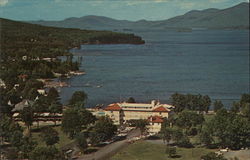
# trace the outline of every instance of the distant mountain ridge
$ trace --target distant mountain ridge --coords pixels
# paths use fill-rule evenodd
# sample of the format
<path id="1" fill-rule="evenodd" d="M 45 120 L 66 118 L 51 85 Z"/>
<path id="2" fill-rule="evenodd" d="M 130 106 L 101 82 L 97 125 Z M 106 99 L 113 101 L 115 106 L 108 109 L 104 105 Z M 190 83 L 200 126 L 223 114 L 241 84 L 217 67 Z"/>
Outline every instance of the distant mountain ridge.
<path id="1" fill-rule="evenodd" d="M 190 11 L 183 15 L 177 16 L 166 20 L 154 21 L 141 20 L 137 21 L 119 20 L 101 16 L 97 16 L 91 15 L 78 18 L 74 17 L 68 18 L 64 20 L 60 21 L 31 21 L 28 23 L 38 24 L 48 26 L 60 27 L 69 28 L 92 29 L 97 30 L 111 30 L 134 29 L 148 29 L 146 28 L 155 29 L 182 28 L 196 28 L 219 29 L 249 29 L 249 3 L 244 2 L 229 8 L 223 9 L 219 9 L 211 8 L 203 10 L 194 10 Z"/>

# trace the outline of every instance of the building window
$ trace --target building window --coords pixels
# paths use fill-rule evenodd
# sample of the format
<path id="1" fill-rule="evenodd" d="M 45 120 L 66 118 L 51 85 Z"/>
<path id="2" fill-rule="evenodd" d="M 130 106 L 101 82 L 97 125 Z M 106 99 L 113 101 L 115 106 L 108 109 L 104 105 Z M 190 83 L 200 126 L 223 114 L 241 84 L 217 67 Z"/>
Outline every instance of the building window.
<path id="1" fill-rule="evenodd" d="M 160 116 L 162 113 L 163 112 L 160 112 Z"/>
<path id="2" fill-rule="evenodd" d="M 113 111 L 109 111 L 112 113 L 113 113 Z"/>

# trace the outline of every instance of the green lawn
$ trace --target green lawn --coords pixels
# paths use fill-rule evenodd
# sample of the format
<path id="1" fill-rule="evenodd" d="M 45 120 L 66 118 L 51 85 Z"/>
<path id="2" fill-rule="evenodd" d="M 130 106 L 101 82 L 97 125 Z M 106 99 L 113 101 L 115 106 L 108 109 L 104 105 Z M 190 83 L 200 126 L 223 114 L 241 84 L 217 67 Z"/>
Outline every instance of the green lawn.
<path id="1" fill-rule="evenodd" d="M 215 114 L 205 114 L 204 117 L 206 122 L 210 121 L 213 117 L 214 119 Z"/>
<path id="2" fill-rule="evenodd" d="M 165 154 L 165 150 L 166 146 L 162 144 L 153 144 L 149 142 L 143 141 L 139 141 L 135 143 L 130 145 L 126 148 L 118 153 L 109 160 L 200 160 L 201 156 L 210 152 L 215 151 L 215 150 L 203 148 L 189 148 L 191 149 L 183 148 L 177 148 L 177 155 L 181 156 L 178 158 L 168 158 L 168 154 Z"/>
<path id="3" fill-rule="evenodd" d="M 62 148 L 61 147 L 72 142 L 74 140 L 69 139 L 66 134 L 65 134 L 61 131 L 61 127 L 59 126 L 55 126 L 57 127 L 53 127 L 59 134 L 59 143 L 56 144 L 56 147 Z M 38 146 L 42 146 L 46 144 L 41 140 L 41 138 L 39 136 L 40 132 L 34 132 L 33 131 L 32 136 L 34 139 L 38 144 Z"/>

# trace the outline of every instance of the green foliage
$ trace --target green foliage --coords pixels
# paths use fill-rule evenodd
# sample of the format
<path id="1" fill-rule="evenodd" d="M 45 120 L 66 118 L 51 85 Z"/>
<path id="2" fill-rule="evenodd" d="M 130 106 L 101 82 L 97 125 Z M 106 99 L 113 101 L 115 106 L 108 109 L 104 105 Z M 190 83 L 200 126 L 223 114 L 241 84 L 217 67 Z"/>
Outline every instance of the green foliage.
<path id="1" fill-rule="evenodd" d="M 211 136 L 215 136 L 219 141 L 219 145 L 222 147 L 227 147 L 233 149 L 238 149 L 250 146 L 250 137 L 249 139 L 250 131 L 250 127 L 249 123 L 247 119 L 241 115 L 237 114 L 235 114 L 224 109 L 220 109 L 217 113 L 212 120 L 208 122 L 205 126 L 206 130 L 203 130 L 202 134 L 208 135 Z M 207 141 L 210 142 L 210 140 L 206 140 L 203 142 Z"/>
<path id="2" fill-rule="evenodd" d="M 99 118 L 93 127 L 92 133 L 90 133 L 90 139 L 95 141 L 91 141 L 92 144 L 98 144 L 100 142 L 105 141 L 113 137 L 114 136 L 116 131 L 117 131 L 117 127 L 114 125 L 112 120 L 108 117 L 107 117 L 104 116 Z M 93 139 L 96 138 L 95 140 Z"/>
<path id="3" fill-rule="evenodd" d="M 238 113 L 240 111 L 241 107 L 241 106 L 240 102 L 234 102 L 232 107 L 230 109 L 231 112 Z"/>
<path id="4" fill-rule="evenodd" d="M 86 127 L 90 124 L 92 124 L 96 121 L 96 117 L 89 111 L 85 109 L 81 108 L 83 109 L 78 109 L 78 113 L 80 116 L 81 118 L 82 116 L 81 121 L 80 119 L 82 125 Z"/>
<path id="5" fill-rule="evenodd" d="M 133 97 L 129 97 L 129 100 L 128 98 L 127 103 L 136 103 L 135 99 Z"/>
<path id="6" fill-rule="evenodd" d="M 209 131 L 205 126 L 199 136 L 201 143 L 202 143 L 208 146 L 211 145 L 214 140 L 213 139 L 212 134 L 211 136 L 211 131 Z"/>
<path id="7" fill-rule="evenodd" d="M 23 135 L 22 133 L 23 131 L 20 125 L 16 123 L 12 120 L 12 119 L 5 115 L 2 115 L 0 118 L 0 137 L 1 137 L 3 141 L 8 141 L 14 146 L 21 146 L 20 141 Z"/>
<path id="8" fill-rule="evenodd" d="M 124 43 L 141 44 L 145 42 L 142 39 L 132 34 L 116 33 L 108 31 L 92 31 L 76 29 L 72 29 L 49 27 L 19 22 L 0 18 L 1 28 L 1 46 L 0 77 L 6 82 L 7 88 L 13 88 L 14 84 L 18 84 L 18 75 L 25 74 L 32 78 L 53 78 L 53 72 L 57 72 L 65 74 L 72 69 L 74 71 L 79 69 L 79 63 L 72 60 L 66 61 L 57 60 L 53 61 L 47 61 L 41 59 L 43 58 L 53 58 L 64 55 L 71 55 L 67 50 L 74 47 L 78 47 L 82 44 L 89 43 L 104 43 L 108 44 L 113 43 Z M 24 55 L 26 58 L 22 59 Z"/>
<path id="9" fill-rule="evenodd" d="M 202 160 L 225 160 L 227 159 L 222 156 L 223 155 L 218 155 L 213 152 L 209 153 L 201 157 Z"/>
<path id="10" fill-rule="evenodd" d="M 18 159 L 18 149 L 15 147 L 11 147 L 7 149 L 6 148 L 6 153 L 4 154 L 6 157 L 6 158 L 11 160 Z"/>
<path id="11" fill-rule="evenodd" d="M 22 96 L 27 99 L 32 100 L 33 100 L 40 94 L 37 92 L 38 91 L 36 90 L 44 87 L 43 83 L 34 79 L 29 79 L 31 80 L 28 80 L 25 84 L 24 88 L 21 93 L 22 93 Z"/>
<path id="12" fill-rule="evenodd" d="M 168 157 L 173 158 L 175 157 L 177 152 L 176 151 L 176 147 L 173 147 L 167 146 L 166 151 L 165 151 L 167 155 L 168 153 Z"/>
<path id="13" fill-rule="evenodd" d="M 95 118 L 90 112 L 83 108 L 70 108 L 63 112 L 62 123 L 62 131 L 67 134 L 68 134 L 70 138 L 74 138 L 77 134 L 81 132 L 81 130 L 85 128 L 90 124 L 94 123 L 96 119 Z"/>
<path id="14" fill-rule="evenodd" d="M 62 154 L 56 147 L 52 146 L 50 147 L 37 147 L 31 152 L 30 159 L 35 160 L 59 160 L 57 159 L 63 160 L 64 158 L 64 156 Z"/>
<path id="15" fill-rule="evenodd" d="M 82 125 L 80 119 L 81 121 L 81 117 L 78 113 L 78 110 L 73 108 L 74 109 L 67 109 L 67 110 L 63 112 L 62 123 L 62 131 L 68 135 L 69 135 L 70 138 L 74 138 L 74 136 L 78 134 L 78 132 L 79 134 L 82 128 Z"/>
<path id="16" fill-rule="evenodd" d="M 45 142 L 47 146 L 50 146 L 55 144 L 59 142 L 59 135 L 57 131 L 51 127 L 47 127 L 43 129 L 42 130 L 42 134 L 41 132 L 40 136 L 44 142 Z"/>
<path id="17" fill-rule="evenodd" d="M 178 143 L 184 136 L 184 135 L 181 129 L 172 129 L 172 139 Z"/>
<path id="18" fill-rule="evenodd" d="M 204 116 L 202 114 L 198 114 L 195 112 L 185 110 L 178 114 L 178 115 L 176 119 L 175 124 L 179 127 L 184 128 L 182 129 L 186 129 L 186 131 L 188 131 L 192 128 L 190 127 L 196 127 L 198 125 L 202 125 L 205 120 L 204 121 Z"/>
<path id="19" fill-rule="evenodd" d="M 87 140 L 85 135 L 82 133 L 78 134 L 76 137 L 76 141 L 80 149 L 81 148 L 83 150 L 85 150 L 88 146 Z"/>
<path id="20" fill-rule="evenodd" d="M 31 106 L 27 107 L 24 107 L 22 111 L 20 111 L 20 117 L 25 124 L 28 128 L 28 132 L 30 130 L 30 126 L 33 124 L 34 118 L 34 112 L 32 108 L 31 107 Z"/>
<path id="21" fill-rule="evenodd" d="M 29 155 L 32 150 L 37 146 L 37 143 L 36 142 L 32 140 L 33 139 L 29 137 L 25 137 L 23 138 L 22 139 L 22 145 L 18 148 L 20 152 L 19 155 L 19 159 L 22 159 L 29 158 Z"/>
<path id="22" fill-rule="evenodd" d="M 166 129 L 162 130 L 162 136 L 164 143 L 167 142 L 167 145 L 169 143 L 172 137 L 172 132 L 173 134 L 172 129 L 168 128 L 164 128 Z"/>
<path id="23" fill-rule="evenodd" d="M 142 135 L 146 130 L 147 132 L 147 129 L 148 121 L 144 119 L 138 119 L 140 120 L 135 120 L 134 123 L 135 123 L 135 127 L 140 129 Z"/>
<path id="24" fill-rule="evenodd" d="M 177 140 L 177 144 L 179 147 L 192 148 L 193 146 L 190 141 L 188 137 L 186 136 L 182 136 L 182 138 Z"/>
<path id="25" fill-rule="evenodd" d="M 244 104 L 242 108 L 242 112 L 243 116 L 247 118 L 248 120 L 249 121 L 250 121 L 250 103 L 245 103 L 247 104 Z M 250 122 L 248 122 L 248 123 L 249 123 Z"/>
<path id="26" fill-rule="evenodd" d="M 70 100 L 69 101 L 69 105 L 75 107 L 83 107 L 87 99 L 87 94 L 83 91 L 78 91 L 74 92 Z"/>
<path id="27" fill-rule="evenodd" d="M 60 100 L 60 96 L 57 90 L 53 87 L 51 88 L 50 88 L 47 96 L 50 103 L 54 101 L 57 102 Z"/>
<path id="28" fill-rule="evenodd" d="M 250 103 L 250 94 L 242 94 L 240 102 L 240 104 Z"/>
<path id="29" fill-rule="evenodd" d="M 215 113 L 216 112 L 224 107 L 223 103 L 221 101 L 217 100 L 213 103 L 214 109 Z"/>
<path id="30" fill-rule="evenodd" d="M 175 107 L 175 112 L 180 112 L 184 110 L 185 109 L 194 110 L 202 112 L 208 112 L 209 108 L 210 104 L 211 106 L 211 101 L 210 97 L 206 95 L 205 96 L 199 95 L 201 94 L 195 95 L 187 94 L 187 95 L 176 93 L 172 95 L 171 96 L 172 103 Z"/>

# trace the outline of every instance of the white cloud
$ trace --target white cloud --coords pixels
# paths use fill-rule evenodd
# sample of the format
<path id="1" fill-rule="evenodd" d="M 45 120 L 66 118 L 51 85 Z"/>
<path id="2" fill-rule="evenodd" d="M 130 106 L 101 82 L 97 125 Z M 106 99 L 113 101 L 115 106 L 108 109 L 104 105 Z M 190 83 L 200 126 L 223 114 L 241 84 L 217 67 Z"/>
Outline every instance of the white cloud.
<path id="1" fill-rule="evenodd" d="M 191 9 L 197 4 L 193 2 L 182 2 L 180 3 L 179 4 L 180 8 L 183 9 Z"/>
<path id="2" fill-rule="evenodd" d="M 8 1 L 9 0 L 0 0 L 0 6 L 4 6 L 7 5 Z"/>
<path id="3" fill-rule="evenodd" d="M 125 3 L 126 1 L 126 4 L 130 6 L 131 5 L 145 4 L 148 3 L 162 3 L 172 1 L 170 0 L 126 0 L 128 1 L 124 0 Z"/>
<path id="4" fill-rule="evenodd" d="M 229 0 L 208 0 L 212 3 L 221 3 Z"/>

